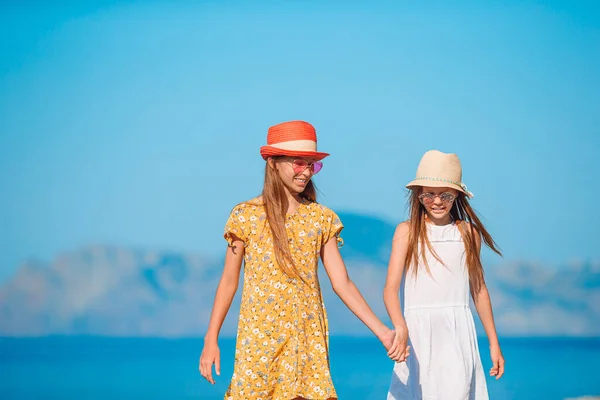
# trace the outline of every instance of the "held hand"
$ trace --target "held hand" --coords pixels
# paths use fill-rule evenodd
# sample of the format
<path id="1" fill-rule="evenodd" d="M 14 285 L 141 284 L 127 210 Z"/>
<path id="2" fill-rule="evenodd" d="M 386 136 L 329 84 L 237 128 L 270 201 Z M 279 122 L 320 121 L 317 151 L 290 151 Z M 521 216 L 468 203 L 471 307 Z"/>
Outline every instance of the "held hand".
<path id="1" fill-rule="evenodd" d="M 386 351 L 390 351 L 389 350 L 393 344 L 393 342 L 395 335 L 394 331 L 390 329 L 386 329 L 388 330 L 382 335 L 380 339 L 382 343 L 386 350 Z"/>
<path id="2" fill-rule="evenodd" d="M 393 360 L 397 362 L 404 362 L 410 354 L 410 346 L 407 346 L 408 340 L 408 330 L 406 326 L 397 327 L 394 332 L 394 337 L 392 345 L 388 351 L 388 356 Z"/>
<path id="3" fill-rule="evenodd" d="M 212 367 L 214 363 L 216 375 L 220 375 L 220 351 L 217 343 L 209 343 L 205 342 L 204 348 L 201 355 L 199 365 L 199 370 L 202 376 L 210 383 L 214 385 L 215 383 L 212 374 Z"/>
<path id="4" fill-rule="evenodd" d="M 490 346 L 490 352 L 491 358 L 493 365 L 490 371 L 490 376 L 495 376 L 497 381 L 502 377 L 504 373 L 505 361 L 501 350 L 499 346 Z"/>

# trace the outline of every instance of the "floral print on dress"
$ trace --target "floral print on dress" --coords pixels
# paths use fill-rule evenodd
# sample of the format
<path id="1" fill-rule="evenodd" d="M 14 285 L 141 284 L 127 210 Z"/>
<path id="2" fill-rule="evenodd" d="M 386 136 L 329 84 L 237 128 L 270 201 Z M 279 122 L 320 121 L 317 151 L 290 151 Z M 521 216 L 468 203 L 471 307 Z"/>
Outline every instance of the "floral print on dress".
<path id="1" fill-rule="evenodd" d="M 234 207 L 225 226 L 224 236 L 231 247 L 234 235 L 244 242 L 244 278 L 236 345 L 234 371 L 231 382 L 225 396 L 225 400 L 286 400 L 298 397 L 316 400 L 337 399 L 330 373 L 328 343 L 329 335 L 326 311 L 323 302 L 317 272 L 321 248 L 333 237 L 340 247 L 343 243 L 339 235 L 343 226 L 338 216 L 325 206 L 305 200 L 294 213 L 286 216 L 286 230 L 291 253 L 296 267 L 304 281 L 289 277 L 280 270 L 275 259 L 272 237 L 260 197 Z"/>

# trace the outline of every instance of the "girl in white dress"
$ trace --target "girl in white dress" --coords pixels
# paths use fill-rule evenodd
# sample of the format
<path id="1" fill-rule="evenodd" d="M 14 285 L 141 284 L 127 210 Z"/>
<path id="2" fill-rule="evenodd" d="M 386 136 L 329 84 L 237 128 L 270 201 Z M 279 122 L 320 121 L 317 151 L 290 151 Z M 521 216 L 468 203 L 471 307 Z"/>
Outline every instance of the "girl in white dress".
<path id="1" fill-rule="evenodd" d="M 462 181 L 462 170 L 458 156 L 431 150 L 422 157 L 415 179 L 407 185 L 411 192 L 409 208 L 410 219 L 398 225 L 393 240 L 383 300 L 396 331 L 395 341 L 389 351 L 389 357 L 396 361 L 388 394 L 388 400 L 430 399 L 445 400 L 488 400 L 487 385 L 479 353 L 474 322 L 469 305 L 469 295 L 471 295 L 489 341 L 492 364 L 490 375 L 498 379 L 504 374 L 504 362 L 495 327 L 490 299 L 484 279 L 480 255 L 481 240 L 496 253 L 500 254 L 496 244 L 467 201 L 472 195 Z M 404 276 L 404 313 L 402 312 L 399 293 Z"/>

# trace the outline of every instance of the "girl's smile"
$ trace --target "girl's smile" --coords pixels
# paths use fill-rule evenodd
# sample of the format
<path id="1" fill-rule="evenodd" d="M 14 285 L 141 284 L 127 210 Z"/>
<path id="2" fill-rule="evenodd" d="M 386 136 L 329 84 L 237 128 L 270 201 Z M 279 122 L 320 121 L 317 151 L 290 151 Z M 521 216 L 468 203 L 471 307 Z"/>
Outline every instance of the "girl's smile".
<path id="1" fill-rule="evenodd" d="M 277 160 L 279 174 L 283 183 L 292 195 L 296 195 L 303 192 L 313 175 L 320 171 L 323 164 L 312 159 L 308 158 L 300 158 L 282 157 Z"/>
<path id="2" fill-rule="evenodd" d="M 425 209 L 430 220 L 436 224 L 447 224 L 451 222 L 450 212 L 457 195 L 457 191 L 455 189 L 442 187 L 423 187 L 422 192 L 419 196 L 419 200 Z"/>

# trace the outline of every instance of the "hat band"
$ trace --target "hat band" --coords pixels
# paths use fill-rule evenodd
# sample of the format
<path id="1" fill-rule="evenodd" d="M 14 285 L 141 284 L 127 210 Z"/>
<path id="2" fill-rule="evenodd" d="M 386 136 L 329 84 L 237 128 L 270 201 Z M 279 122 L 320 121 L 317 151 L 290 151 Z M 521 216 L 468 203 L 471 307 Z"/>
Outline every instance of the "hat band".
<path id="1" fill-rule="evenodd" d="M 463 187 L 463 183 L 454 181 L 452 180 L 442 178 L 426 177 L 418 177 L 413 180 L 428 180 L 442 182 L 449 183 Z"/>
<path id="2" fill-rule="evenodd" d="M 288 141 L 274 144 L 269 144 L 268 146 L 283 150 L 295 151 L 299 151 L 316 152 L 316 143 L 311 140 L 296 140 L 292 141 Z"/>

